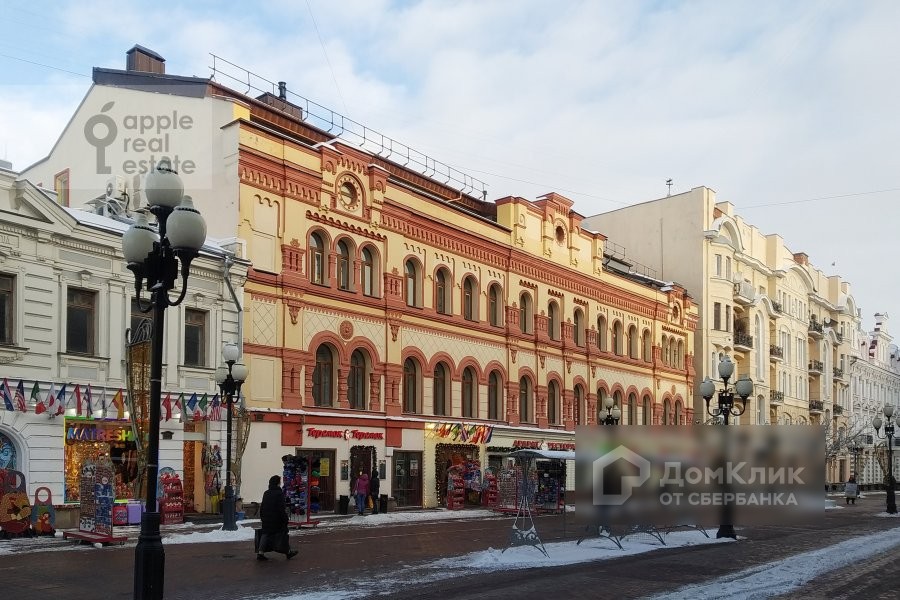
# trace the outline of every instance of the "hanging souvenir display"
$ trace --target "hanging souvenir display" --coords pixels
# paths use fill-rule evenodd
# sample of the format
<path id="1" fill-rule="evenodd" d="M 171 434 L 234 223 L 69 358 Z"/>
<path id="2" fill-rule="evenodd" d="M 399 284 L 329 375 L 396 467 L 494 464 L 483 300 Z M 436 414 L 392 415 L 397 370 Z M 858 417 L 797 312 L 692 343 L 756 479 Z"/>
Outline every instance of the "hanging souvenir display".
<path id="1" fill-rule="evenodd" d="M 55 531 L 56 512 L 52 500 L 52 491 L 47 487 L 40 487 L 35 490 L 31 518 L 32 528 L 37 535 L 53 535 Z M 41 500 L 41 494 L 45 494 L 45 498 Z"/>
<path id="2" fill-rule="evenodd" d="M 5 538 L 11 535 L 20 535 L 26 532 L 29 526 L 32 509 L 26 490 L 24 473 L 10 469 L 0 469 L 0 530 Z"/>

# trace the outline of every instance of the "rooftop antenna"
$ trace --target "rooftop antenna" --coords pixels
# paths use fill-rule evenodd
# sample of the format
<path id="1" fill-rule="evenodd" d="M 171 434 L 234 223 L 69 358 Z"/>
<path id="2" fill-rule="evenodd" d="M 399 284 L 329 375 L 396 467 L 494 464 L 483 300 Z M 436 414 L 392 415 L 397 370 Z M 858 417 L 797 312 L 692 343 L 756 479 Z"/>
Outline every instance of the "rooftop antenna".
<path id="1" fill-rule="evenodd" d="M 668 188 L 667 197 L 671 197 L 671 188 L 673 184 L 673 181 L 670 177 L 666 180 L 666 184 Z"/>

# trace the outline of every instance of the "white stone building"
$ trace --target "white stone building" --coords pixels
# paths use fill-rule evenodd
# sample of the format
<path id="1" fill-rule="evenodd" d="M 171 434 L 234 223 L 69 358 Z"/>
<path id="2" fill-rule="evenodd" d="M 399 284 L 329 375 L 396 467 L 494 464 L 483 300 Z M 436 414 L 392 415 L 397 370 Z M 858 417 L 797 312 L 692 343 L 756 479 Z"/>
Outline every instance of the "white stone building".
<path id="1" fill-rule="evenodd" d="M 13 395 L 21 384 L 27 403 L 26 412 L 5 409 L 0 399 L 0 466 L 23 472 L 31 497 L 37 487 L 49 487 L 63 523 L 72 523 L 64 508 L 77 506 L 78 489 L 73 488 L 78 461 L 90 454 L 110 454 L 124 485 L 135 469 L 130 421 L 119 419 L 113 400 L 120 389 L 127 395 L 125 351 L 126 332 L 145 316 L 134 309 L 134 278 L 122 259 L 121 238 L 129 224 L 127 220 L 60 206 L 54 195 L 17 176 L 12 170 L 0 168 L 0 380 L 6 379 Z M 188 296 L 182 305 L 166 311 L 166 338 L 163 373 L 163 396 L 175 401 L 181 394 L 213 397 L 217 391 L 213 373 L 219 362 L 222 343 L 240 341 L 240 314 L 236 299 L 242 297 L 248 262 L 234 258 L 227 244 L 209 240 L 191 267 Z M 183 476 L 187 496 L 198 512 L 210 508 L 202 457 L 205 448 L 224 443 L 224 421 L 179 422 L 179 411 L 174 409 L 162 424 L 160 467 L 170 467 Z M 65 384 L 68 409 L 60 416 L 34 412 L 39 402 L 47 404 L 51 386 L 57 394 Z M 84 403 L 82 417 L 77 417 L 76 388 Z M 94 410 L 89 415 L 86 404 L 89 388 Z"/>

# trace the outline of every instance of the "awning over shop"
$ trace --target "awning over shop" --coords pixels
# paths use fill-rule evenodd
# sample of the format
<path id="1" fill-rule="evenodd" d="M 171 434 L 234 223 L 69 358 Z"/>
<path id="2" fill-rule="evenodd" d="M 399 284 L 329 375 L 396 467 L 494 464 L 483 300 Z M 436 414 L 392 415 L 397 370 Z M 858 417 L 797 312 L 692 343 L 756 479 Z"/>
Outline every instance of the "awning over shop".
<path id="1" fill-rule="evenodd" d="M 563 460 L 575 460 L 575 451 L 555 450 L 525 449 L 521 449 L 509 453 L 509 456 L 519 458 L 537 458 Z"/>

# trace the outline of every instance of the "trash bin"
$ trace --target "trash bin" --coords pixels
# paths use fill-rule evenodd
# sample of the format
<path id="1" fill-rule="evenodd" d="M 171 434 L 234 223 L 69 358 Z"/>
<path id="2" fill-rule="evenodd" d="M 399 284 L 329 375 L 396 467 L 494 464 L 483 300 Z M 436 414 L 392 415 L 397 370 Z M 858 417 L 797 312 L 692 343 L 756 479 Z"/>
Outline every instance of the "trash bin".
<path id="1" fill-rule="evenodd" d="M 339 514 L 343 515 L 347 515 L 349 511 L 349 496 L 344 495 L 340 495 L 339 500 Z"/>
<path id="2" fill-rule="evenodd" d="M 388 513 L 388 496 L 385 494 L 381 494 L 379 500 L 379 513 Z"/>

